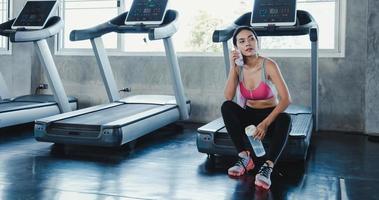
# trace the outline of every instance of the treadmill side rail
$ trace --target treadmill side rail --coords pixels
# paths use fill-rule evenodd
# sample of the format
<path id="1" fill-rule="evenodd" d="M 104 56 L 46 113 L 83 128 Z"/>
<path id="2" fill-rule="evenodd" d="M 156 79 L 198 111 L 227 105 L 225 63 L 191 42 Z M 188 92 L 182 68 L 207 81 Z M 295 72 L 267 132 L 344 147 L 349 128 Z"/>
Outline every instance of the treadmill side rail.
<path id="1" fill-rule="evenodd" d="M 166 105 L 168 104 L 177 105 L 176 102 L 175 97 L 171 95 L 133 95 L 135 96 L 130 96 L 119 100 L 118 102 L 129 103 L 147 104 Z"/>
<path id="2" fill-rule="evenodd" d="M 136 121 L 121 128 L 123 137 L 122 140 L 122 144 L 132 141 L 146 134 L 150 133 L 155 130 L 157 130 L 157 127 L 162 127 L 180 119 L 180 114 L 177 106 L 175 108 L 164 112 L 158 113 L 154 115 L 148 117 L 141 120 Z"/>
<path id="3" fill-rule="evenodd" d="M 12 110 L 8 112 L 4 112 L 0 111 L 0 128 L 19 124 L 27 123 L 31 122 L 37 118 L 40 118 L 49 116 L 60 113 L 60 111 L 56 103 L 40 103 L 36 104 L 33 104 L 33 106 L 23 106 L 26 108 L 22 109 Z M 71 109 L 77 109 L 77 105 L 76 102 L 71 102 L 70 105 Z M 11 103 L 13 102 L 9 102 L 7 103 Z"/>
<path id="4" fill-rule="evenodd" d="M 198 128 L 197 131 L 201 133 L 214 133 L 219 131 L 225 127 L 224 122 L 222 117 L 213 120 L 213 121 Z"/>

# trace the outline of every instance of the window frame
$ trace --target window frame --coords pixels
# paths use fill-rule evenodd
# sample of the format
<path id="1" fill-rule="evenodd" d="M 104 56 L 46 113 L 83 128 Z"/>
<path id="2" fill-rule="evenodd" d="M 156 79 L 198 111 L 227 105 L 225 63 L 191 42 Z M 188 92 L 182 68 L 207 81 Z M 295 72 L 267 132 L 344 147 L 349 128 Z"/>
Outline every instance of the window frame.
<path id="1" fill-rule="evenodd" d="M 334 49 L 319 49 L 319 57 L 345 57 L 345 51 L 346 9 L 346 0 L 335 0 L 336 5 L 335 8 L 335 33 L 334 37 L 335 41 L 334 45 Z M 117 39 L 118 40 L 116 49 L 107 49 L 108 55 L 113 56 L 165 56 L 165 52 L 131 52 L 125 51 L 125 38 L 123 34 L 118 34 Z M 91 48 L 62 48 L 63 40 L 63 29 L 58 35 L 55 40 L 55 54 L 58 55 L 81 56 L 85 56 L 94 55 Z M 263 49 L 259 51 L 263 55 L 271 57 L 310 57 L 310 49 Z M 178 51 L 178 56 L 187 57 L 193 56 L 202 57 L 214 57 L 223 56 L 222 52 L 218 53 L 212 52 L 182 52 Z M 124 13 L 125 4 L 125 0 L 117 0 L 118 4 L 118 14 Z M 62 16 L 64 20 L 64 14 L 63 10 L 64 0 L 62 0 L 59 9 L 59 16 Z M 320 2 L 320 0 L 307 0 L 306 2 L 312 3 L 313 2 Z"/>
<path id="2" fill-rule="evenodd" d="M 335 33 L 334 38 L 335 42 L 334 45 L 334 49 L 319 49 L 319 57 L 345 57 L 345 44 L 346 32 L 345 34 L 346 26 L 346 0 L 335 0 L 336 4 L 335 9 L 335 27 L 334 25 Z M 272 57 L 310 57 L 311 54 L 310 49 L 263 49 L 260 50 L 261 54 L 266 55 Z M 320 2 L 320 0 L 307 0 L 306 2 L 312 3 Z"/>
<path id="3" fill-rule="evenodd" d="M 0 55 L 11 55 L 12 53 L 12 45 L 9 38 L 6 41 L 7 46 L 3 48 L 0 48 Z M 6 0 L 7 2 L 7 6 L 8 4 L 7 9 L 8 9 L 7 12 L 8 12 L 7 15 L 7 20 L 11 19 L 11 17 L 13 14 L 13 8 L 12 10 L 13 5 L 12 0 Z"/>
<path id="4" fill-rule="evenodd" d="M 63 55 L 76 56 L 74 55 L 83 56 L 94 55 L 93 50 L 90 48 L 63 48 L 65 30 L 63 29 L 55 36 L 54 47 L 54 54 L 57 55 Z M 123 49 L 121 45 L 123 44 L 124 36 L 123 38 L 122 34 L 117 34 L 117 45 L 116 49 L 107 49 L 107 53 L 112 55 L 115 54 L 123 53 Z M 64 11 L 65 7 L 65 3 L 64 0 L 59 1 L 58 12 L 58 16 L 59 16 L 64 20 L 65 20 Z M 118 15 L 124 12 L 123 8 L 125 7 L 125 0 L 115 0 L 113 1 L 117 1 L 117 8 L 118 6 L 117 13 Z"/>

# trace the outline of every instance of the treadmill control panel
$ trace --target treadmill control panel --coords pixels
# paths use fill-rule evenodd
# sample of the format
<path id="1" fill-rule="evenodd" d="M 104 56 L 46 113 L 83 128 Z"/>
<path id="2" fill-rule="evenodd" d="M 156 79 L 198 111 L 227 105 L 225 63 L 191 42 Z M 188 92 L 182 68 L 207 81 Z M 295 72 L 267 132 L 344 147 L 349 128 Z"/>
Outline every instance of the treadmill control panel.
<path id="1" fill-rule="evenodd" d="M 253 23 L 263 23 L 274 24 L 278 22 L 293 23 L 295 22 L 296 8 L 296 0 L 255 0 L 254 2 L 254 6 L 252 20 L 253 18 Z"/>
<path id="2" fill-rule="evenodd" d="M 24 7 L 14 22 L 12 26 L 16 28 L 21 28 L 23 27 L 30 28 L 34 27 L 41 28 L 45 25 L 49 17 L 52 13 L 57 4 L 58 3 L 54 0 L 42 1 L 27 1 Z"/>
<path id="3" fill-rule="evenodd" d="M 131 7 L 126 20 L 126 23 L 139 22 L 137 23 L 150 22 L 161 22 L 163 19 L 166 9 L 168 2 L 168 0 L 134 0 Z"/>

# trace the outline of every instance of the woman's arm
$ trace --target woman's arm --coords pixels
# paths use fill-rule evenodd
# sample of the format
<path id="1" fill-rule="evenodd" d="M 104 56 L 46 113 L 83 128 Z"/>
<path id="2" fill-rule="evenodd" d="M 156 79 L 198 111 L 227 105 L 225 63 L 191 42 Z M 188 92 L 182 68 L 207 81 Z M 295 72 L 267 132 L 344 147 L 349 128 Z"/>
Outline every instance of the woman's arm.
<path id="1" fill-rule="evenodd" d="M 272 82 L 275 86 L 277 89 L 279 101 L 278 104 L 272 112 L 263 120 L 267 125 L 268 126 L 275 120 L 277 116 L 285 110 L 291 102 L 292 101 L 286 84 L 283 78 L 279 68 L 277 64 L 273 61 L 269 59 L 266 62 L 266 67 L 267 73 Z"/>
<path id="2" fill-rule="evenodd" d="M 277 64 L 273 61 L 271 60 L 267 60 L 266 63 L 266 71 L 269 77 L 277 89 L 279 100 L 279 101 L 277 105 L 273 110 L 262 122 L 257 125 L 257 129 L 254 135 L 254 137 L 260 139 L 261 141 L 264 137 L 270 124 L 275 120 L 277 116 L 285 110 L 291 102 L 292 101 L 286 84 L 283 78 L 279 68 Z"/>
<path id="3" fill-rule="evenodd" d="M 230 69 L 228 77 L 226 83 L 224 91 L 224 95 L 227 100 L 232 100 L 234 97 L 236 92 L 236 88 L 238 83 L 239 78 L 238 80 L 239 70 L 237 65 L 236 67 L 235 61 L 238 57 L 238 53 L 234 50 L 233 50 L 230 55 Z"/>

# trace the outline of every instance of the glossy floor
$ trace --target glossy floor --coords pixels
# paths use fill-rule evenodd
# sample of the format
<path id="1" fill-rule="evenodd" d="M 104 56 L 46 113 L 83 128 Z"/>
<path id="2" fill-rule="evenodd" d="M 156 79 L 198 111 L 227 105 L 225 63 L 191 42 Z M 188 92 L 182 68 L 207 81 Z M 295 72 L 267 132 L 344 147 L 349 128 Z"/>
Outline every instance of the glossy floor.
<path id="1" fill-rule="evenodd" d="M 89 199 L 198 199 L 202 200 L 217 199 L 328 199 L 379 199 L 379 143 L 368 142 L 366 136 L 332 132 L 322 132 L 314 135 L 310 149 L 309 158 L 304 168 L 297 164 L 282 163 L 277 166 L 277 171 L 272 178 L 273 184 L 270 190 L 266 192 L 254 188 L 254 175 L 250 174 L 238 179 L 231 179 L 226 174 L 227 168 L 234 162 L 234 158 L 220 157 L 215 160 L 215 165 L 211 165 L 206 155 L 198 153 L 196 147 L 196 128 L 200 125 L 186 124 L 184 130 L 179 130 L 169 127 L 149 135 L 139 140 L 131 151 L 127 148 L 121 149 L 69 146 L 64 149 L 56 148 L 48 143 L 36 142 L 33 138 L 30 126 L 0 129 L 0 199 L 10 200 L 21 199 L 62 199 L 67 200 L 76 199 L 80 200 Z"/>

